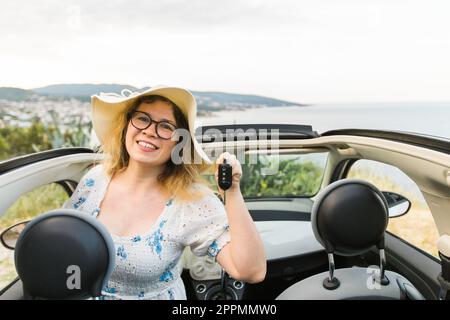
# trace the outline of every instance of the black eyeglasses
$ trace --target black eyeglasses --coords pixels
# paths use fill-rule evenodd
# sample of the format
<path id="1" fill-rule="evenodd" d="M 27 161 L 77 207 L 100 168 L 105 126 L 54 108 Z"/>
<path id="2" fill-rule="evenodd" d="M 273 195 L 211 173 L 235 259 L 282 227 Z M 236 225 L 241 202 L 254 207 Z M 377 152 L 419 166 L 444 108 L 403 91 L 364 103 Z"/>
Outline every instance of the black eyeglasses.
<path id="1" fill-rule="evenodd" d="M 177 128 L 176 126 L 169 122 L 164 120 L 159 122 L 152 119 L 148 113 L 141 111 L 133 111 L 129 117 L 132 125 L 136 128 L 140 130 L 144 130 L 150 127 L 153 122 L 156 124 L 156 134 L 162 139 L 166 140 L 171 139 L 172 135 Z"/>

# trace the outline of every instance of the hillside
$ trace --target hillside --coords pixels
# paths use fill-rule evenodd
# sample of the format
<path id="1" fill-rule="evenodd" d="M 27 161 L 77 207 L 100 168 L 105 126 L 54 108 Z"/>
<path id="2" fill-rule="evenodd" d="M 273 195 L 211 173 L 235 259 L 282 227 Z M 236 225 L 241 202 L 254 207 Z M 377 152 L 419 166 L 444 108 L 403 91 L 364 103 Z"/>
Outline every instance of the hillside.
<path id="1" fill-rule="evenodd" d="M 8 87 L 0 87 L 0 99 L 6 100 L 9 101 L 20 101 L 32 99 L 34 97 L 38 96 L 35 92 L 28 90 L 18 88 Z"/>
<path id="2" fill-rule="evenodd" d="M 135 91 L 137 88 L 128 85 L 114 84 L 57 84 L 33 89 L 34 92 L 41 94 L 57 96 L 85 97 L 89 97 L 94 94 L 101 92 L 115 92 L 120 93 L 124 89 Z"/>
<path id="3" fill-rule="evenodd" d="M 199 108 L 205 110 L 209 109 L 240 108 L 260 106 L 292 106 L 290 105 L 303 106 L 298 103 L 254 95 L 235 94 L 222 92 L 208 92 L 192 91 L 197 101 Z M 113 84 L 59 84 L 33 89 L 33 91 L 38 93 L 53 96 L 60 96 L 75 97 L 87 102 L 91 95 L 101 92 L 114 92 L 119 93 L 124 89 L 135 91 L 142 91 L 148 88 L 137 88 L 129 85 Z"/>
<path id="4" fill-rule="evenodd" d="M 6 87 L 0 87 L 0 114 L 5 122 L 12 121 L 12 119 L 30 119 L 37 116 L 45 122 L 51 121 L 53 112 L 55 112 L 61 117 L 67 118 L 79 116 L 86 117 L 86 111 L 89 107 L 91 95 L 103 92 L 113 92 L 120 93 L 124 88 L 133 91 L 142 91 L 148 88 L 139 89 L 129 85 L 113 84 L 59 84 L 28 90 L 18 88 Z M 199 116 L 212 116 L 215 111 L 230 110 L 244 110 L 252 108 L 265 107 L 298 106 L 305 106 L 298 103 L 254 95 L 235 94 L 222 92 L 208 92 L 192 91 L 197 101 Z M 90 119 L 85 119 L 84 123 Z"/>

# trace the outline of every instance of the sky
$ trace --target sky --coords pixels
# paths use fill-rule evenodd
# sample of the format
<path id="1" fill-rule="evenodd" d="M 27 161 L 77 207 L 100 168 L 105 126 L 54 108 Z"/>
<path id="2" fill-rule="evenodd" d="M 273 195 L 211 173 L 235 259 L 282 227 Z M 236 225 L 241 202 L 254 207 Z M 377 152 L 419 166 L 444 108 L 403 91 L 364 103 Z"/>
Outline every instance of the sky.
<path id="1" fill-rule="evenodd" d="M 128 84 L 140 87 L 162 84 L 179 86 L 198 91 L 221 91 L 234 93 L 253 94 L 304 103 L 381 102 L 450 102 L 450 0 L 228 0 L 224 1 L 196 0 L 135 1 L 109 0 L 60 1 L 56 0 L 0 0 L 0 86 L 18 87 L 28 89 L 59 83 L 113 83 Z"/>

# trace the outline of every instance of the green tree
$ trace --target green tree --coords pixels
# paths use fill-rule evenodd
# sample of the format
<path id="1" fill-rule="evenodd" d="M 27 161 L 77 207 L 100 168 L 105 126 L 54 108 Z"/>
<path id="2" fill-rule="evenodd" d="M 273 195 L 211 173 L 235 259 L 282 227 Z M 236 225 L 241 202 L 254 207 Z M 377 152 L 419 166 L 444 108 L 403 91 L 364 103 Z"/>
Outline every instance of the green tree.
<path id="1" fill-rule="evenodd" d="M 77 118 L 72 124 L 68 125 L 64 132 L 61 126 L 57 125 L 60 123 L 57 117 L 53 113 L 53 123 L 49 125 L 43 124 L 37 117 L 33 119 L 30 125 L 26 127 L 13 126 L 8 124 L 0 128 L 0 160 L 8 159 L 19 156 L 42 151 L 66 147 L 89 147 L 90 133 L 92 127 L 92 123 L 86 124 L 81 123 L 81 117 Z"/>
<path id="2" fill-rule="evenodd" d="M 268 175 L 263 175 L 263 168 L 266 168 L 269 161 L 266 156 L 260 155 L 256 164 L 251 164 L 243 166 L 243 177 L 241 183 L 243 194 L 249 196 L 284 196 L 288 195 L 299 196 L 312 195 L 316 193 L 320 187 L 323 172 L 323 168 L 310 161 L 301 161 L 301 157 L 280 160 L 278 164 L 278 169 L 276 174 Z"/>
<path id="3" fill-rule="evenodd" d="M 41 123 L 37 121 L 33 121 L 29 127 L 21 127 L 5 126 L 4 128 L 0 128 L 0 154 L 1 160 L 46 150 L 52 149 L 52 145 L 48 138 L 47 128 Z"/>

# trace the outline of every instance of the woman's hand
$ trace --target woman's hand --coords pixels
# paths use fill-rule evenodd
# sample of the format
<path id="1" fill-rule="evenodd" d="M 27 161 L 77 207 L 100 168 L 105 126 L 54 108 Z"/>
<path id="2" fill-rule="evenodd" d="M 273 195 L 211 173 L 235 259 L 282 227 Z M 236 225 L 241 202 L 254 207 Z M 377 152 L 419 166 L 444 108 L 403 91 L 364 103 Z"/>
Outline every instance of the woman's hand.
<path id="1" fill-rule="evenodd" d="M 224 159 L 226 159 L 227 163 L 231 165 L 232 169 L 232 183 L 231 187 L 226 192 L 240 192 L 240 180 L 242 176 L 242 168 L 240 163 L 237 159 L 235 155 L 228 152 L 225 152 L 220 155 L 216 161 L 215 178 L 216 183 L 218 184 L 218 171 L 219 165 L 223 163 Z M 222 197 L 222 199 L 224 195 L 224 191 L 219 187 L 218 188 L 219 192 Z"/>
<path id="2" fill-rule="evenodd" d="M 228 222 L 231 241 L 221 249 L 216 257 L 217 262 L 226 270 L 229 275 L 235 279 L 251 283 L 257 283 L 264 280 L 266 273 L 266 261 L 264 245 L 254 222 L 247 208 L 242 194 L 240 190 L 240 180 L 242 176 L 242 167 L 235 155 L 225 152 L 218 157 L 216 164 L 215 178 L 218 185 L 218 168 L 225 158 L 232 168 L 232 186 L 226 190 L 226 198 L 225 209 L 227 213 Z M 218 191 L 224 200 L 224 192 L 219 186 Z"/>

